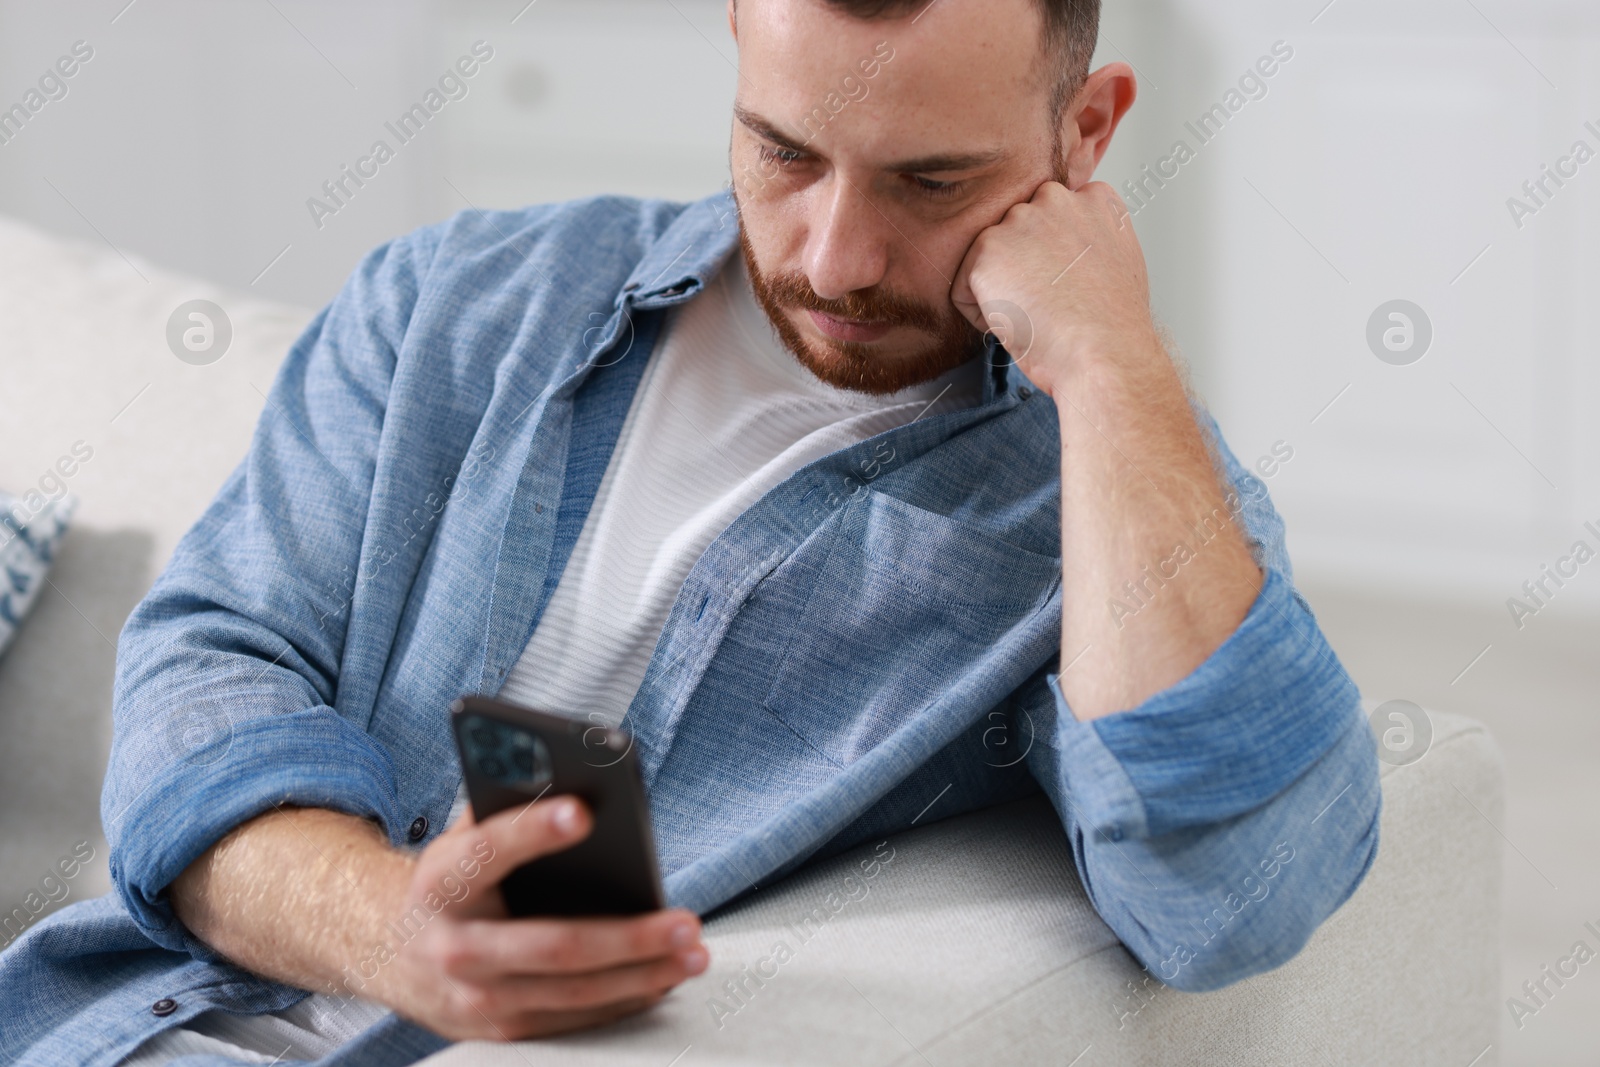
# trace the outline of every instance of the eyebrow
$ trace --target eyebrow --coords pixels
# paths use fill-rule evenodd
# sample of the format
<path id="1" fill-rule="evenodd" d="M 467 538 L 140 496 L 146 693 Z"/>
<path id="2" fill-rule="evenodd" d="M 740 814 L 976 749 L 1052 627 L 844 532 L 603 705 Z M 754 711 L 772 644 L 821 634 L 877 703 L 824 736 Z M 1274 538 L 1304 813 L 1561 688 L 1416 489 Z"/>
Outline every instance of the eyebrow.
<path id="1" fill-rule="evenodd" d="M 971 170 L 998 162 L 1005 158 L 1007 153 L 999 148 L 983 151 L 936 154 L 890 163 L 884 169 L 905 173 L 920 173 Z M 800 152 L 807 152 L 806 142 L 798 142 L 780 131 L 774 123 L 739 105 L 734 106 L 734 117 L 750 131 L 785 149 Z"/>

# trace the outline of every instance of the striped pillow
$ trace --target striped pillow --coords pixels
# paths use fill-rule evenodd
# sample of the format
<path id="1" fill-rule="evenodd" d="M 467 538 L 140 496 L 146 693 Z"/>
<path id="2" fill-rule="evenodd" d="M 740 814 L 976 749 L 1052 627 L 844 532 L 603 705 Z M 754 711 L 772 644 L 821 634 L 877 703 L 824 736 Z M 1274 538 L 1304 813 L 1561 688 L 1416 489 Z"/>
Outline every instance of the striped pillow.
<path id="1" fill-rule="evenodd" d="M 46 577 L 78 502 L 71 493 L 52 500 L 47 499 L 34 511 L 29 501 L 0 492 L 0 654 L 4 653 L 45 583 Z"/>

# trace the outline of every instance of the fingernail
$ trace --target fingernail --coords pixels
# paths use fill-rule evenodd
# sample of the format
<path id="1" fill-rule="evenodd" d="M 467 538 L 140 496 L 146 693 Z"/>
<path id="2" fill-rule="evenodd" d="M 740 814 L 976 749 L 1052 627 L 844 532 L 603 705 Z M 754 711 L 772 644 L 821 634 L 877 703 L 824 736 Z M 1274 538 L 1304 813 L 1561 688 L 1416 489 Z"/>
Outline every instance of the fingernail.
<path id="1" fill-rule="evenodd" d="M 681 923 L 674 928 L 669 936 L 673 948 L 684 948 L 690 945 L 695 939 L 694 927 L 688 923 Z"/>
<path id="2" fill-rule="evenodd" d="M 707 967 L 708 955 L 704 949 L 698 947 L 683 955 L 684 968 L 691 974 L 699 974 Z"/>
<path id="3" fill-rule="evenodd" d="M 578 828 L 578 813 L 575 803 L 570 800 L 562 800 L 557 803 L 551 817 L 553 824 L 558 831 L 565 834 L 570 834 Z"/>

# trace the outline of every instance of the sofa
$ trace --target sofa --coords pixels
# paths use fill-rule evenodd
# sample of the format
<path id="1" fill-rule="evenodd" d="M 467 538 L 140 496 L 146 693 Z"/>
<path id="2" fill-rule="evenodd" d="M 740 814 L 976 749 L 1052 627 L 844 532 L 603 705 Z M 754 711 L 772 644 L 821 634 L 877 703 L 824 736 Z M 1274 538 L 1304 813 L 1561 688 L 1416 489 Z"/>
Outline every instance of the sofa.
<path id="1" fill-rule="evenodd" d="M 1164 987 L 1133 960 L 1088 904 L 1057 819 L 1041 796 L 930 824 L 803 868 L 718 910 L 705 926 L 712 964 L 650 1011 L 597 1031 L 520 1044 L 459 1043 L 425 1060 L 429 1067 L 518 1065 L 871 1064 L 1380 1064 L 1479 1067 L 1497 1062 L 1502 773 L 1493 738 L 1475 721 L 1433 710 L 1431 746 L 1419 761 L 1384 767 L 1381 853 L 1363 885 L 1286 967 L 1215 993 L 1187 994 Z M 9 910 L 79 841 L 88 841 L 95 858 L 54 906 L 109 890 L 98 800 L 110 739 L 110 694 L 117 632 L 185 532 L 244 453 L 277 364 L 312 313 L 177 275 L 100 242 L 66 240 L 0 217 L 0 367 L 0 488 L 22 492 L 79 442 L 94 451 L 67 482 L 80 503 L 45 592 L 0 664 L 0 807 L 9 817 L 0 840 L 0 901 Z M 224 308 L 233 334 L 226 353 L 211 363 L 176 358 L 167 338 L 173 310 L 199 298 Z M 875 877 L 841 888 L 869 857 L 880 860 Z"/>

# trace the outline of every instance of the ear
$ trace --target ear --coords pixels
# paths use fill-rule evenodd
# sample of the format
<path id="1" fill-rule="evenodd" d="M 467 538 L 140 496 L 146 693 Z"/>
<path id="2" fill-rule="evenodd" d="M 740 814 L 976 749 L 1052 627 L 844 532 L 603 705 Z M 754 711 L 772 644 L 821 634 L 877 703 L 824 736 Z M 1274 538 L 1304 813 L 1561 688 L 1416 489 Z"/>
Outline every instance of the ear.
<path id="1" fill-rule="evenodd" d="M 727 13 L 729 29 L 737 45 L 736 12 L 736 0 L 728 0 Z"/>
<path id="2" fill-rule="evenodd" d="M 1075 190 L 1092 180 L 1094 172 L 1103 156 L 1120 121 L 1135 101 L 1137 90 L 1136 78 L 1129 64 L 1117 62 L 1109 64 L 1091 73 L 1077 94 L 1062 111 L 1061 124 L 1062 168 L 1067 172 L 1069 188 Z"/>

